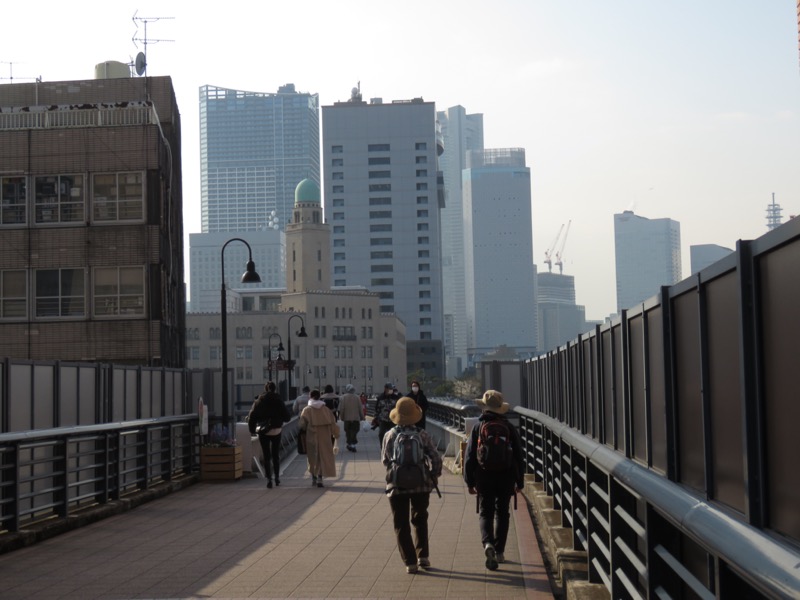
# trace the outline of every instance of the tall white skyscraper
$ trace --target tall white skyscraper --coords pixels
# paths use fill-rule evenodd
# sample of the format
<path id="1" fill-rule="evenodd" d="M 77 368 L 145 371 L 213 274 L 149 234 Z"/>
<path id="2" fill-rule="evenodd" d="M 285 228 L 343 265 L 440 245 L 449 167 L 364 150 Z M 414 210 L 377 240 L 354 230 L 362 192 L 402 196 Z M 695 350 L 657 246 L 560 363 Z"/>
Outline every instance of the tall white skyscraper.
<path id="1" fill-rule="evenodd" d="M 531 217 L 531 193 L 530 170 L 525 164 L 525 149 L 511 148 L 469 152 L 463 178 L 465 267 L 468 328 L 468 348 L 470 366 L 483 355 L 502 345 L 512 348 L 523 359 L 535 354 L 537 342 L 537 322 Z"/>
<path id="2" fill-rule="evenodd" d="M 618 311 L 628 308 L 658 293 L 661 286 L 677 283 L 681 278 L 681 256 L 680 223 L 669 218 L 649 219 L 636 215 L 631 211 L 625 211 L 614 216 L 616 270 L 617 304 Z"/>
<path id="3" fill-rule="evenodd" d="M 466 166 L 467 152 L 471 150 L 483 150 L 483 114 L 467 114 L 463 106 L 455 106 L 437 113 L 444 143 L 444 151 L 440 159 L 446 197 L 445 206 L 441 212 L 441 227 L 443 298 L 445 333 L 445 359 L 448 378 L 460 376 L 467 363 L 467 326 L 464 255 L 464 220 L 462 192 L 462 173 Z"/>
<path id="4" fill-rule="evenodd" d="M 262 93 L 221 88 L 208 85 L 200 87 L 201 220 L 203 233 L 223 231 L 234 232 L 262 230 L 270 226 L 282 230 L 290 217 L 293 207 L 295 186 L 305 178 L 320 182 L 318 94 L 298 93 L 292 83 L 280 87 L 277 93 Z"/>
<path id="5" fill-rule="evenodd" d="M 360 285 L 380 294 L 382 311 L 396 313 L 406 324 L 409 373 L 420 369 L 436 378 L 444 376 L 443 361 L 442 285 L 440 246 L 440 210 L 443 204 L 443 191 L 438 182 L 438 157 L 442 148 L 437 136 L 435 105 L 420 98 L 383 104 L 379 98 L 365 103 L 356 88 L 350 100 L 322 108 L 325 219 L 332 224 L 333 287 Z"/>

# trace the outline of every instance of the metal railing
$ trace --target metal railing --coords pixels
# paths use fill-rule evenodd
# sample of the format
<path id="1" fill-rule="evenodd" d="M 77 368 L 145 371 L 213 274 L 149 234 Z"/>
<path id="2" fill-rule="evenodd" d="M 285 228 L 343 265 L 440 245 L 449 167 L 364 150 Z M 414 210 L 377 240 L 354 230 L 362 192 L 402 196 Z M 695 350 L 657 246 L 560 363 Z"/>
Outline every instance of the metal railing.
<path id="1" fill-rule="evenodd" d="M 462 399 L 440 398 L 430 398 L 426 418 L 430 420 L 438 421 L 439 423 L 462 433 L 466 433 L 466 419 L 479 417 L 481 413 L 481 409 L 473 402 L 469 402 Z"/>
<path id="2" fill-rule="evenodd" d="M 52 518 L 65 519 L 83 509 L 117 500 L 125 496 L 190 473 L 195 463 L 198 421 L 196 414 L 100 425 L 60 428 L 19 433 L 0 434 L 0 530 L 14 532 Z"/>

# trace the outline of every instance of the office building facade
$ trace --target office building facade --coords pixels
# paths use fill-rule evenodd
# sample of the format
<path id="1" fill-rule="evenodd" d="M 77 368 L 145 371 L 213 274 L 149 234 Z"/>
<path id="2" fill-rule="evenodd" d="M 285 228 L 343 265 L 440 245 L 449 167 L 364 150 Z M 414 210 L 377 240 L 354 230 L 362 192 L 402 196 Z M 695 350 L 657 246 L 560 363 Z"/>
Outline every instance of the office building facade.
<path id="1" fill-rule="evenodd" d="M 681 278 L 681 256 L 680 223 L 668 218 L 650 219 L 636 215 L 631 210 L 614 215 L 617 310 L 627 309 L 658 293 L 661 286 L 677 283 Z"/>
<path id="2" fill-rule="evenodd" d="M 538 352 L 547 352 L 575 338 L 587 329 L 584 306 L 576 305 L 575 284 L 573 276 L 559 273 L 546 272 L 537 274 L 537 307 L 538 329 Z"/>
<path id="3" fill-rule="evenodd" d="M 525 164 L 525 149 L 511 148 L 468 152 L 467 168 L 463 175 L 465 269 L 468 328 L 468 348 L 470 367 L 501 344 L 513 349 L 521 359 L 535 355 L 537 343 L 537 325 L 535 279 L 531 217 L 531 193 L 530 170 Z"/>
<path id="4" fill-rule="evenodd" d="M 36 360 L 92 361 L 176 367 L 184 367 L 185 300 L 183 254 L 180 117 L 170 77 L 127 78 L 0 85 L 0 230 L 4 246 L 0 258 L 0 356 Z"/>
<path id="5" fill-rule="evenodd" d="M 436 114 L 441 129 L 444 151 L 439 159 L 445 190 L 445 205 L 441 212 L 441 228 L 444 336 L 446 370 L 448 379 L 460 376 L 467 363 L 467 323 L 464 254 L 464 220 L 462 190 L 462 173 L 466 166 L 467 153 L 472 150 L 483 150 L 483 114 L 467 114 L 463 106 L 454 106 Z"/>
<path id="6" fill-rule="evenodd" d="M 714 244 L 701 244 L 690 246 L 690 257 L 691 273 L 693 274 L 702 270 L 733 252 L 731 249 Z"/>
<path id="7" fill-rule="evenodd" d="M 380 296 L 380 311 L 397 314 L 406 325 L 409 372 L 423 371 L 425 377 L 443 377 L 442 275 L 440 249 L 440 213 L 443 203 L 443 190 L 438 177 L 438 160 L 442 146 L 437 134 L 435 105 L 420 98 L 383 104 L 379 98 L 365 103 L 355 89 L 350 100 L 323 107 L 323 177 L 325 218 L 332 226 L 333 287 L 362 285 Z"/>
<path id="8" fill-rule="evenodd" d="M 203 233 L 252 231 L 270 228 L 282 230 L 290 217 L 294 200 L 294 189 L 298 182 L 306 178 L 319 182 L 319 125 L 318 94 L 296 92 L 294 84 L 287 84 L 274 93 L 249 92 L 206 85 L 200 88 L 201 221 Z"/>

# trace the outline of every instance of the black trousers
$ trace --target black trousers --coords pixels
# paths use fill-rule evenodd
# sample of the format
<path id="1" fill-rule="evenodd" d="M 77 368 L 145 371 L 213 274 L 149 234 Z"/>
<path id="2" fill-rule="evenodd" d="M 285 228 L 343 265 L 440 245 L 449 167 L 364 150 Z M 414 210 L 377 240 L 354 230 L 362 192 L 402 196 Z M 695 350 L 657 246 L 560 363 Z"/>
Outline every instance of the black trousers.
<path id="1" fill-rule="evenodd" d="M 488 543 L 493 545 L 498 553 L 504 552 L 508 534 L 510 519 L 510 499 L 513 494 L 506 491 L 500 491 L 491 487 L 486 489 L 479 489 L 479 523 L 482 543 L 484 546 Z"/>
<path id="2" fill-rule="evenodd" d="M 259 433 L 259 440 L 262 450 L 264 461 L 264 468 L 267 479 L 272 479 L 272 471 L 274 470 L 275 479 L 279 479 L 280 455 L 280 449 L 281 435 L 267 436 Z"/>
<path id="3" fill-rule="evenodd" d="M 400 556 L 406 565 L 417 565 L 417 558 L 429 558 L 428 531 L 428 512 L 430 493 L 423 492 L 414 494 L 396 494 L 389 497 L 390 505 L 392 512 L 395 532 Z M 413 524 L 415 540 L 412 540 L 411 528 Z"/>

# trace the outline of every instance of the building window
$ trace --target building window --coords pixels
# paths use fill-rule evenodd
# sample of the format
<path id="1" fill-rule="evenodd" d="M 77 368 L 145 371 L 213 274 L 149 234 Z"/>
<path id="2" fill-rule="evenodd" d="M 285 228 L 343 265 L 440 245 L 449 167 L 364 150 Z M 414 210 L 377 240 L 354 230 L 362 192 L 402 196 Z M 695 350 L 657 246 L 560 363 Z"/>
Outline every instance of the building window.
<path id="1" fill-rule="evenodd" d="M 393 259 L 393 251 L 372 251 L 370 257 L 372 259 Z"/>
<path id="2" fill-rule="evenodd" d="M 371 152 L 386 151 L 390 151 L 390 144 L 369 144 L 368 147 L 368 151 Z"/>
<path id="3" fill-rule="evenodd" d="M 333 185 L 332 188 L 333 193 L 344 193 L 344 186 L 342 185 Z"/>
<path id="4" fill-rule="evenodd" d="M 392 238 L 371 238 L 370 241 L 370 245 L 372 246 L 387 245 L 392 245 Z"/>
<path id="5" fill-rule="evenodd" d="M 345 232 L 345 226 L 343 225 L 338 225 L 333 227 L 333 233 L 336 234 L 344 234 Z"/>
<path id="6" fill-rule="evenodd" d="M 383 232 L 392 232 L 392 224 L 378 224 L 376 225 L 370 225 L 370 233 Z"/>
<path id="7" fill-rule="evenodd" d="M 345 245 L 345 239 L 341 238 L 337 239 L 334 239 L 333 244 L 334 247 L 344 247 Z"/>
<path id="8" fill-rule="evenodd" d="M 36 271 L 35 278 L 36 289 L 35 294 L 35 317 L 85 317 L 85 278 L 83 269 L 43 269 Z"/>
<path id="9" fill-rule="evenodd" d="M 429 326 L 433 323 L 431 318 L 420 318 L 419 321 L 419 325 L 422 326 Z"/>
<path id="10" fill-rule="evenodd" d="M 390 165 L 390 157 L 370 157 L 368 160 L 368 165 Z"/>
<path id="11" fill-rule="evenodd" d="M 333 172 L 332 175 L 332 179 L 335 180 L 343 180 L 344 177 L 343 172 Z"/>
<path id="12" fill-rule="evenodd" d="M 27 317 L 27 291 L 26 270 L 7 270 L 5 271 L 0 271 L 0 318 L 6 319 L 23 318 Z"/>
<path id="13" fill-rule="evenodd" d="M 343 287 L 347 285 L 345 279 L 337 279 L 335 280 L 334 281 L 334 286 L 337 287 Z"/>
<path id="14" fill-rule="evenodd" d="M 416 156 L 416 161 L 415 159 L 416 164 L 427 164 L 427 156 Z"/>
<path id="15" fill-rule="evenodd" d="M 418 258 L 429 258 L 430 254 L 429 250 L 419 250 L 418 253 Z"/>
<path id="16" fill-rule="evenodd" d="M 427 209 L 420 209 L 422 210 L 417 210 L 417 217 L 420 218 L 426 218 L 430 215 L 429 214 Z"/>
<path id="17" fill-rule="evenodd" d="M 372 286 L 393 286 L 393 278 L 374 278 L 370 280 Z"/>
<path id="18" fill-rule="evenodd" d="M 417 183 L 416 186 L 416 190 L 419 191 L 425 191 L 428 189 L 427 184 L 428 183 Z"/>
<path id="19" fill-rule="evenodd" d="M 25 177 L 2 177 L 0 180 L 0 225 L 7 225 L 22 224 L 26 223 L 26 181 Z"/>
<path id="20" fill-rule="evenodd" d="M 344 207 L 344 199 L 342 198 L 334 198 L 332 201 L 332 206 L 335 207 Z"/>
<path id="21" fill-rule="evenodd" d="M 429 244 L 429 237 L 425 236 L 421 236 L 419 237 L 418 238 L 418 245 L 425 245 Z"/>
<path id="22" fill-rule="evenodd" d="M 344 261 L 346 256 L 347 255 L 343 252 L 338 252 L 334 253 L 334 261 Z"/>
<path id="23" fill-rule="evenodd" d="M 429 226 L 428 223 L 420 223 L 418 224 L 417 225 L 417 231 L 427 231 L 429 230 Z"/>
<path id="24" fill-rule="evenodd" d="M 415 150 L 419 151 L 422 150 L 427 150 L 427 144 L 426 142 L 422 142 L 420 143 L 416 143 L 415 146 Z"/>
<path id="25" fill-rule="evenodd" d="M 383 170 L 379 171 L 369 171 L 369 175 L 367 176 L 371 179 L 378 178 L 390 178 L 391 176 L 391 172 L 386 170 Z"/>
<path id="26" fill-rule="evenodd" d="M 346 267 L 344 266 L 335 266 L 334 269 L 334 274 L 345 274 L 346 272 Z"/>
<path id="27" fill-rule="evenodd" d="M 369 219 L 392 219 L 392 211 L 369 211 Z"/>
<path id="28" fill-rule="evenodd" d="M 331 152 L 334 154 L 343 152 L 343 146 L 341 145 L 333 145 L 331 148 Z"/>
<path id="29" fill-rule="evenodd" d="M 84 222 L 84 175 L 56 175 L 58 176 L 35 177 L 35 223 L 55 223 Z"/>
<path id="30" fill-rule="evenodd" d="M 99 173 L 93 176 L 92 193 L 93 221 L 98 222 L 142 221 L 144 213 L 144 198 L 143 177 L 141 172 Z"/>
<path id="31" fill-rule="evenodd" d="M 431 282 L 430 277 L 419 277 L 418 281 L 419 285 L 430 285 Z"/>
<path id="32" fill-rule="evenodd" d="M 388 292 L 380 292 L 378 293 L 378 297 L 383 300 L 390 299 L 394 299 L 394 292 L 386 291 Z"/>
<path id="33" fill-rule="evenodd" d="M 343 212 L 334 212 L 333 215 L 333 220 L 344 220 L 345 216 Z"/>
<path id="34" fill-rule="evenodd" d="M 418 271 L 425 272 L 430 271 L 430 264 L 428 263 L 420 263 L 418 266 Z"/>
<path id="35" fill-rule="evenodd" d="M 391 205 L 391 197 L 377 197 L 375 198 L 369 198 L 369 206 L 378 206 Z"/>
<path id="36" fill-rule="evenodd" d="M 391 183 L 385 183 L 381 184 L 369 184 L 369 192 L 378 192 L 391 191 Z"/>
<path id="37" fill-rule="evenodd" d="M 418 293 L 418 297 L 424 299 L 430 298 L 431 294 L 430 290 L 420 290 Z"/>
<path id="38" fill-rule="evenodd" d="M 94 289 L 93 298 L 94 316 L 98 317 L 119 316 L 138 316 L 144 314 L 144 269 L 140 267 L 110 267 L 110 268 L 94 268 Z"/>
<path id="39" fill-rule="evenodd" d="M 420 339 L 423 340 L 428 340 L 432 339 L 432 335 L 431 332 L 420 332 Z"/>
<path id="40" fill-rule="evenodd" d="M 420 304 L 419 307 L 419 312 L 431 312 L 431 305 L 429 304 Z"/>
<path id="41" fill-rule="evenodd" d="M 375 273 L 382 272 L 393 272 L 393 265 L 389 264 L 391 265 L 372 265 L 371 268 L 371 272 Z"/>
<path id="42" fill-rule="evenodd" d="M 212 346 L 210 347 L 209 348 L 209 359 L 212 361 L 218 360 L 221 353 L 220 351 L 220 347 L 216 346 Z"/>
<path id="43" fill-rule="evenodd" d="M 343 165 L 343 159 L 341 158 L 333 158 L 331 162 L 331 166 L 334 167 L 342 167 Z"/>
<path id="44" fill-rule="evenodd" d="M 395 312 L 394 307 L 394 305 L 381 305 L 379 310 L 383 313 L 393 313 Z"/>
<path id="45" fill-rule="evenodd" d="M 417 204 L 420 205 L 427 205 L 428 203 L 428 196 L 417 196 Z"/>
<path id="46" fill-rule="evenodd" d="M 213 327 L 209 329 L 209 338 L 212 339 L 221 339 L 221 329 L 218 327 Z"/>
<path id="47" fill-rule="evenodd" d="M 419 177 L 427 177 L 428 175 L 428 173 L 426 169 L 417 169 L 416 172 L 416 176 Z"/>

